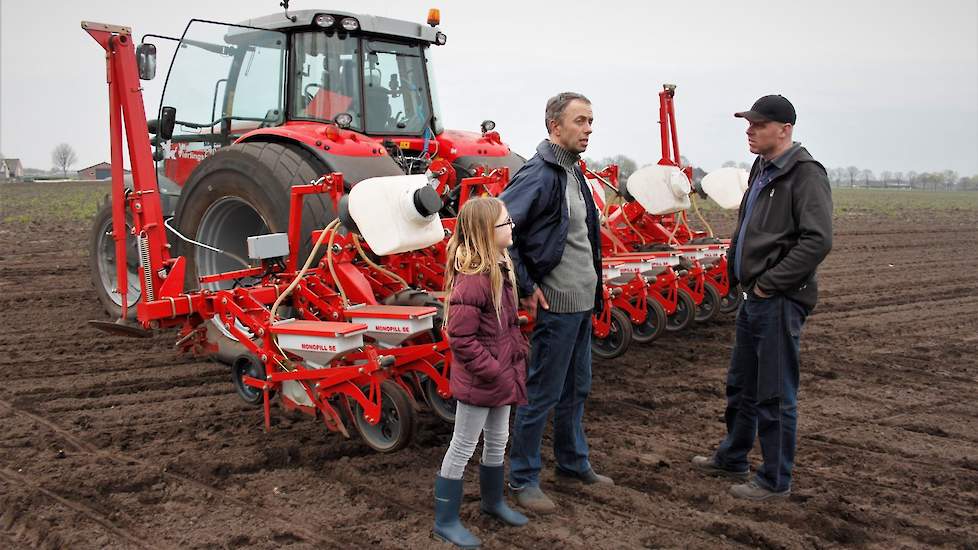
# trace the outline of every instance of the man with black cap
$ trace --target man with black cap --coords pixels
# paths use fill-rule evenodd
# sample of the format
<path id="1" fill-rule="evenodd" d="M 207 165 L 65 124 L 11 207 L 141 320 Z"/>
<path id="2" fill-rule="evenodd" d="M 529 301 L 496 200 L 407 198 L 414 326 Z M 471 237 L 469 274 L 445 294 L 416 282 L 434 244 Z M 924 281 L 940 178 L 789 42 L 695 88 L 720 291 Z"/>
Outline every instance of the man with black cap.
<path id="1" fill-rule="evenodd" d="M 746 481 L 730 488 L 734 496 L 758 501 L 789 496 L 795 455 L 800 331 L 817 300 L 816 269 L 832 248 L 832 198 L 826 171 L 791 135 L 797 118 L 793 105 L 781 95 L 767 95 L 756 101 L 750 110 L 734 114 L 748 121 L 747 136 L 750 151 L 757 155 L 750 172 L 749 187 L 741 203 L 738 222 L 727 254 L 730 285 L 740 284 L 745 300 L 737 313 L 736 339 L 726 380 L 727 404 L 725 414 L 727 434 L 712 456 L 694 456 L 693 467 L 708 474 Z M 757 436 L 760 440 L 763 462 L 751 479 L 748 455 Z"/>

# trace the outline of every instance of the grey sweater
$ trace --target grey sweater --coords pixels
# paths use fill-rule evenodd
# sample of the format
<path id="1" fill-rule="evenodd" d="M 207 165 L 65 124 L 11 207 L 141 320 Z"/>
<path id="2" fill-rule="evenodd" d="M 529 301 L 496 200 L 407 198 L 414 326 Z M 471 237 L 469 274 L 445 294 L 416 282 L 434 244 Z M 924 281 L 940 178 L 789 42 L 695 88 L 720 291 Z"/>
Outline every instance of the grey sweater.
<path id="1" fill-rule="evenodd" d="M 565 193 L 569 219 L 568 233 L 560 263 L 542 279 L 541 289 L 550 307 L 549 311 L 555 313 L 576 313 L 593 309 L 595 296 L 594 291 L 597 281 L 597 275 L 594 269 L 592 252 L 586 222 L 587 204 L 581 192 L 581 183 L 575 166 L 580 157 L 551 142 L 557 160 L 567 173 Z"/>

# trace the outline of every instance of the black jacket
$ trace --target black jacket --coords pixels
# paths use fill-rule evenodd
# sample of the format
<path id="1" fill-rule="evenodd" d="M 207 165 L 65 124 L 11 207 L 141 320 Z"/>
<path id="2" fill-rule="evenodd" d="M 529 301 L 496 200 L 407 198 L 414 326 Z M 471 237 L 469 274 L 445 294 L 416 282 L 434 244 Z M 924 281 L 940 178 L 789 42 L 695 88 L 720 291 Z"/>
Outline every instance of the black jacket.
<path id="1" fill-rule="evenodd" d="M 510 251 L 521 296 L 529 296 L 546 275 L 556 267 L 561 261 L 568 232 L 569 221 L 565 194 L 567 172 L 557 162 L 549 142 L 545 140 L 538 145 L 535 155 L 517 172 L 500 197 L 505 203 L 510 216 L 515 223 L 513 244 Z M 602 282 L 600 230 L 596 207 L 589 189 L 579 168 L 575 167 L 586 205 L 586 222 L 595 270 L 598 276 L 595 292 L 595 309 L 600 310 L 602 306 Z"/>
<path id="2" fill-rule="evenodd" d="M 831 250 L 832 242 L 832 203 L 831 192 L 825 168 L 812 157 L 806 149 L 798 147 L 773 174 L 771 181 L 760 193 L 753 206 L 749 220 L 743 219 L 749 190 L 745 193 L 741 203 L 738 221 L 727 255 L 731 285 L 738 284 L 750 293 L 755 286 L 768 294 L 782 294 L 812 309 L 817 301 L 816 269 Z M 737 241 L 742 224 L 746 224 L 741 262 L 742 280 L 737 280 L 735 268 Z M 760 156 L 751 168 L 749 180 L 753 186 L 761 169 Z"/>

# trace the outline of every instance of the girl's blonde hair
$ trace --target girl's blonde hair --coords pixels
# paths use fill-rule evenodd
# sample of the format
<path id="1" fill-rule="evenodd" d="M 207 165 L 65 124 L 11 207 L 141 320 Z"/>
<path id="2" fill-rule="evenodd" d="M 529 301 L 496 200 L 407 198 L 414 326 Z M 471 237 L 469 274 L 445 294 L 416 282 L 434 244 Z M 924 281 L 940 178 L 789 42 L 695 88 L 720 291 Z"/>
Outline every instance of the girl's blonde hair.
<path id="1" fill-rule="evenodd" d="M 505 262 L 515 301 L 516 297 L 516 281 L 508 251 L 504 249 L 501 258 L 495 237 L 495 225 L 504 207 L 503 201 L 493 197 L 480 197 L 468 200 L 458 213 L 455 231 L 448 242 L 445 288 L 448 294 L 445 304 L 445 318 L 447 322 L 450 306 L 450 297 L 458 274 L 488 274 L 491 283 L 492 297 L 498 321 L 501 326 L 501 307 L 504 277 L 499 261 Z"/>

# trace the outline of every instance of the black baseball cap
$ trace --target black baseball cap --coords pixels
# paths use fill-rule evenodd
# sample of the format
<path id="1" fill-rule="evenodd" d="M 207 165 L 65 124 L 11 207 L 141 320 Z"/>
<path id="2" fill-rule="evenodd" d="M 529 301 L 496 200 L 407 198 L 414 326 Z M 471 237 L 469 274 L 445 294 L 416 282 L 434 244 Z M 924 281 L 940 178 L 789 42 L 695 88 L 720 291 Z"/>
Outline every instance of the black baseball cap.
<path id="1" fill-rule="evenodd" d="M 782 123 L 795 124 L 796 120 L 796 113 L 794 108 L 790 101 L 781 95 L 767 95 L 757 100 L 748 111 L 738 112 L 734 114 L 735 117 L 744 118 L 752 122 L 773 121 Z"/>

